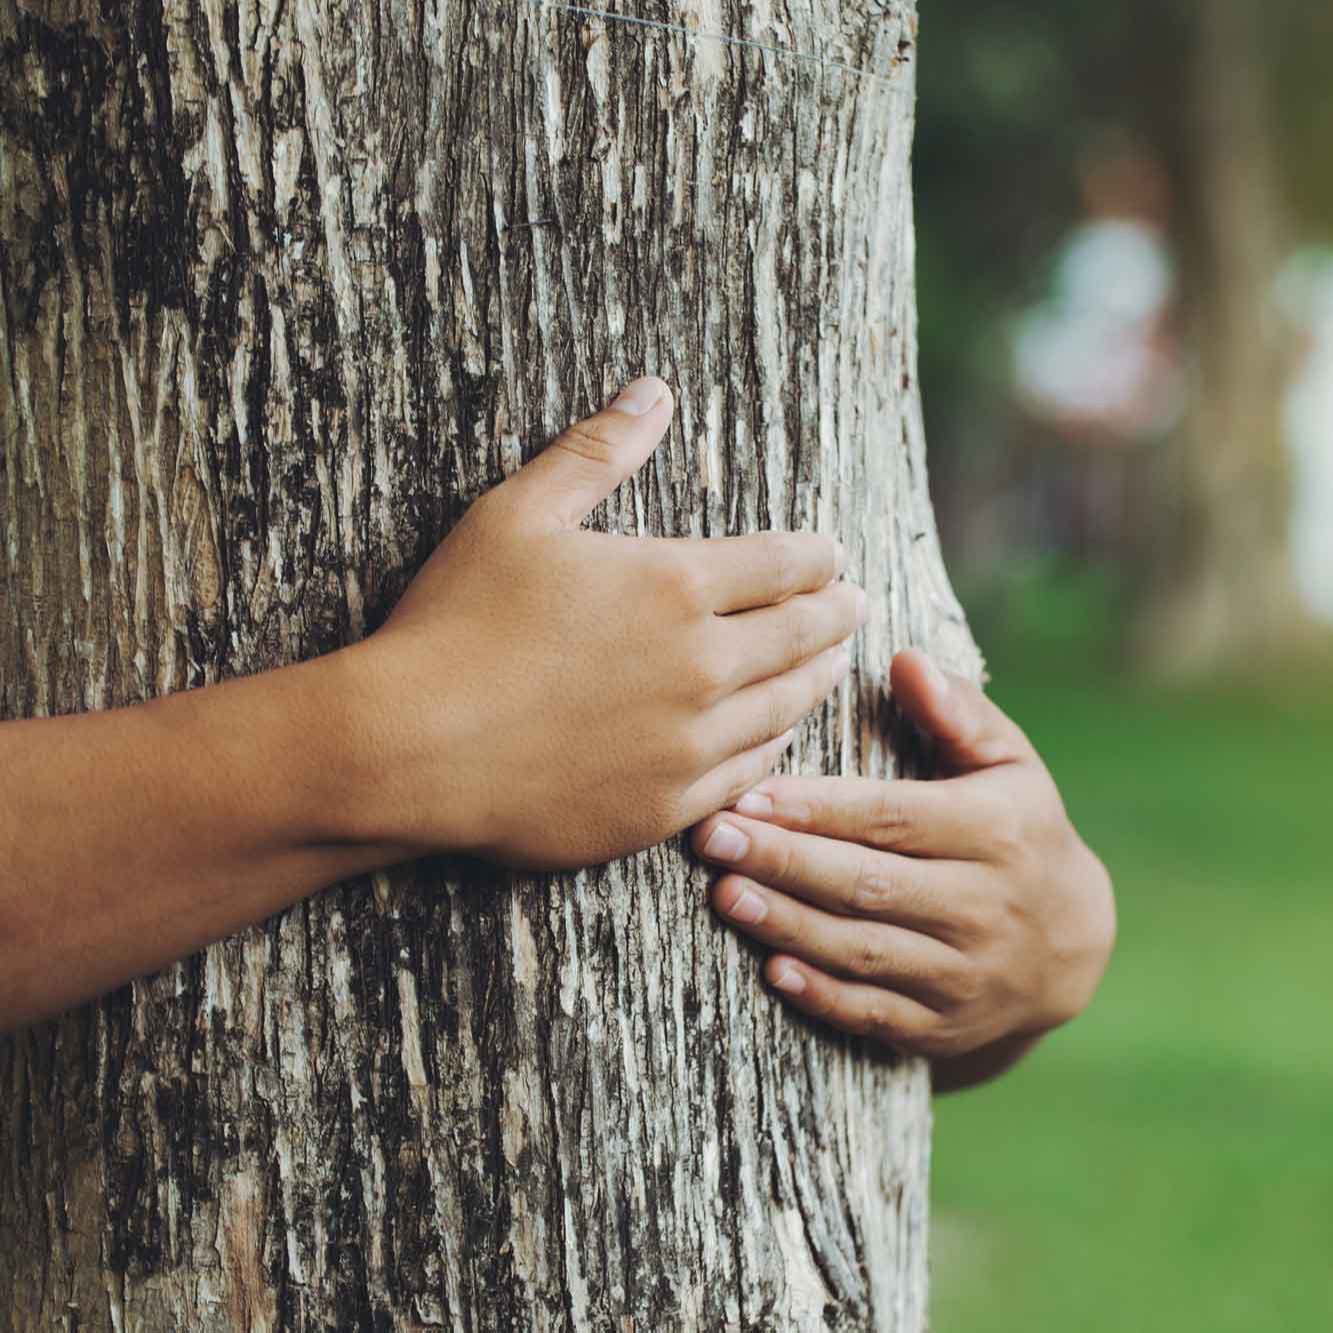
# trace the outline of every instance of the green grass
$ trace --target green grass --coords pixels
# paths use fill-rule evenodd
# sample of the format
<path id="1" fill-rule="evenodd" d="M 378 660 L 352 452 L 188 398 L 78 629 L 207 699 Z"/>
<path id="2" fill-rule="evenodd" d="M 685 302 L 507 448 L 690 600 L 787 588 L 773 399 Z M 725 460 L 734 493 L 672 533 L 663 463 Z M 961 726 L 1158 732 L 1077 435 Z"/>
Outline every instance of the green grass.
<path id="1" fill-rule="evenodd" d="M 998 665 L 994 696 L 1024 724 L 1057 774 L 1075 822 L 1113 870 L 1120 908 L 1120 943 L 1107 980 L 1091 1010 L 1013 1073 L 987 1088 L 938 1101 L 934 1178 L 934 1328 L 937 1333 L 1194 1333 L 1321 1333 L 1333 1327 L 1333 722 L 1333 675 L 1324 668 L 1246 690 L 1232 684 L 1186 693 L 1124 681 L 1082 663 L 1066 677 Z"/>

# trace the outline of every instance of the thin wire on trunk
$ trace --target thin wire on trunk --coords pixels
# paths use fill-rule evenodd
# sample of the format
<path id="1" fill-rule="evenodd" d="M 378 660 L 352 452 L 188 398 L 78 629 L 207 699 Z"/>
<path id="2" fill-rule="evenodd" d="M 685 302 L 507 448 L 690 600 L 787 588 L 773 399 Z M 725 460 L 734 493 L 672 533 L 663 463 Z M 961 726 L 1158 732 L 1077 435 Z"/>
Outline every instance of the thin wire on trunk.
<path id="1" fill-rule="evenodd" d="M 872 70 L 859 68 L 837 60 L 822 57 L 816 54 L 765 43 L 752 39 L 693 29 L 687 26 L 570 3 L 559 3 L 555 0 L 529 0 L 533 8 L 557 11 L 667 32 L 698 41 L 712 41 L 722 44 L 743 47 L 799 61 L 836 69 L 859 77 L 887 81 L 891 76 Z"/>

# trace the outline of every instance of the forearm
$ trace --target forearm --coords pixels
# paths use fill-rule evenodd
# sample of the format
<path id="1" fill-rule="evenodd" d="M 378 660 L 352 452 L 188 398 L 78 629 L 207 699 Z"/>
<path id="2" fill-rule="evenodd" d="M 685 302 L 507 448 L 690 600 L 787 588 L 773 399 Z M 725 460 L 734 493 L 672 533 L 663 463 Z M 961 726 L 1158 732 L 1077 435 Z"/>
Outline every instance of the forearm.
<path id="1" fill-rule="evenodd" d="M 842 645 L 865 620 L 866 595 L 841 579 L 847 555 L 827 536 L 777 532 L 708 541 L 629 538 L 582 530 L 584 520 L 645 462 L 667 430 L 673 401 L 665 383 L 649 377 L 631 383 L 606 410 L 579 424 L 467 511 L 370 639 L 313 663 L 108 714 L 0 725 L 0 1029 L 33 1020 L 164 964 L 280 909 L 321 886 L 383 864 L 438 852 L 463 852 L 514 867 L 554 869 L 591 865 L 652 846 L 732 802 L 771 772 L 800 720 L 836 690 L 851 664 Z"/>
<path id="2" fill-rule="evenodd" d="M 374 789 L 373 750 L 358 733 L 346 657 L 339 653 L 319 661 L 107 713 L 0 725 L 0 1030 L 35 1021 L 176 960 L 333 882 L 406 857 L 408 851 L 385 842 L 342 840 L 341 829 L 364 783 Z"/>

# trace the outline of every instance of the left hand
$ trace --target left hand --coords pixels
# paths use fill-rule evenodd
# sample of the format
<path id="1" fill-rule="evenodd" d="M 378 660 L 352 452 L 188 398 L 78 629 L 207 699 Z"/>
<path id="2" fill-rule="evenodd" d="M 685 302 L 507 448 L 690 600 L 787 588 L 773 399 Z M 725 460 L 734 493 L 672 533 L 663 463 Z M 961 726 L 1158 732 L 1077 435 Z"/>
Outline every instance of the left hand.
<path id="1" fill-rule="evenodd" d="M 914 650 L 894 659 L 893 692 L 903 711 L 935 740 L 943 781 L 881 781 L 856 778 L 769 778 L 727 811 L 696 826 L 693 845 L 703 858 L 730 869 L 714 886 L 713 905 L 730 922 L 775 951 L 764 968 L 767 980 L 798 1008 L 833 1025 L 933 1059 L 938 1083 L 960 1086 L 998 1073 L 1046 1032 L 1074 1018 L 1089 1002 L 1107 965 L 1116 930 L 1110 876 L 1071 825 L 1052 777 L 1023 732 L 972 683 L 945 674 Z"/>

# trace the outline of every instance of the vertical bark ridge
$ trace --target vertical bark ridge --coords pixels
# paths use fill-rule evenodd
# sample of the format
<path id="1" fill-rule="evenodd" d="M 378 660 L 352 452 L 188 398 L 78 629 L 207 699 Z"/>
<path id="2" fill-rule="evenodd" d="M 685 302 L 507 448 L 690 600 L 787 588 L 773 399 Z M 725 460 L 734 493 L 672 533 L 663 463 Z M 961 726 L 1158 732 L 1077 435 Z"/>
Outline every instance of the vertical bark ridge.
<path id="1" fill-rule="evenodd" d="M 0 1 L 0 717 L 108 707 L 309 657 L 376 628 L 419 563 L 472 500 L 631 375 L 651 369 L 677 387 L 678 421 L 654 460 L 593 518 L 605 530 L 694 536 L 803 525 L 839 534 L 877 603 L 850 685 L 803 730 L 794 761 L 805 770 L 889 773 L 911 760 L 882 689 L 891 650 L 920 642 L 965 670 L 979 665 L 939 559 L 926 487 L 915 366 L 909 175 L 915 14 L 906 0 L 645 0 L 642 13 L 887 71 L 876 80 L 767 53 L 494 0 Z M 65 1018 L 0 1043 L 0 1325 L 102 1328 L 510 1328 L 694 1327 L 923 1329 L 928 1112 L 925 1072 L 817 1030 L 782 1010 L 759 984 L 756 953 L 711 920 L 705 875 L 675 842 L 610 866 L 542 881 L 438 859 L 341 887 Z"/>

